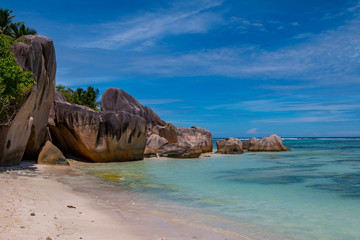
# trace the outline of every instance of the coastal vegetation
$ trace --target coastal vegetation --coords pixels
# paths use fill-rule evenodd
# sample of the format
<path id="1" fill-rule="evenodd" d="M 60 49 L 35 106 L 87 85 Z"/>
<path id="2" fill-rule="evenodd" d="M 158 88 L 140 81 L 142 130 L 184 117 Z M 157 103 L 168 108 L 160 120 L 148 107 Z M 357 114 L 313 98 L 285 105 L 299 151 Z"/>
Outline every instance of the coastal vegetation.
<path id="1" fill-rule="evenodd" d="M 16 41 L 14 40 L 24 35 L 32 34 L 36 34 L 36 30 L 26 27 L 23 22 L 13 22 L 13 20 L 16 16 L 12 14 L 12 10 L 0 8 L 0 125 L 10 125 L 16 113 L 36 82 L 32 76 L 32 72 L 24 71 L 17 63 L 13 53 L 10 49 L 11 45 Z"/>
<path id="2" fill-rule="evenodd" d="M 13 12 L 12 10 L 0 8 L 0 34 L 6 35 L 12 37 L 10 38 L 16 39 L 22 36 L 32 34 L 30 35 L 35 35 L 37 34 L 36 30 L 25 26 L 23 22 L 13 22 L 13 20 L 16 16 L 12 14 Z"/>
<path id="3" fill-rule="evenodd" d="M 27 27 L 23 24 L 18 25 L 16 24 L 12 24 L 11 27 L 11 36 L 15 39 L 22 37 L 20 36 L 29 35 L 36 35 L 37 32 L 34 29 Z"/>
<path id="4" fill-rule="evenodd" d="M 30 92 L 33 86 L 36 82 L 32 76 L 32 72 L 22 70 L 22 67 L 17 64 L 14 55 L 10 49 L 10 47 L 13 43 L 13 39 L 10 37 L 0 33 L 0 125 L 10 125 L 12 121 L 14 116 L 19 108 Z"/>
<path id="5" fill-rule="evenodd" d="M 87 89 L 79 88 L 75 90 L 72 89 L 68 87 L 66 87 L 62 85 L 57 85 L 55 90 L 61 92 L 69 103 L 81 105 L 86 106 L 95 110 L 97 111 L 101 110 L 99 108 L 100 102 L 96 101 L 98 96 L 99 96 L 99 90 L 94 88 L 90 85 Z"/>

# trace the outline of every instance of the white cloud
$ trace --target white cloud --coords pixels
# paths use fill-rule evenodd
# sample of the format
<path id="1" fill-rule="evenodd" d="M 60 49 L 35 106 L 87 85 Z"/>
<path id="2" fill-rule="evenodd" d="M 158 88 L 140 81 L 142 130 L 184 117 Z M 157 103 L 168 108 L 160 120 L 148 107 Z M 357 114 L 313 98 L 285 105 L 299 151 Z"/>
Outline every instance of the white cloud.
<path id="1" fill-rule="evenodd" d="M 183 99 L 138 99 L 139 102 L 143 105 L 156 105 L 172 103 L 177 102 L 183 101 Z"/>
<path id="2" fill-rule="evenodd" d="M 359 137 L 360 135 L 360 131 L 336 131 L 335 134 L 335 136 L 353 137 Z"/>
<path id="3" fill-rule="evenodd" d="M 253 128 L 251 129 L 250 129 L 245 133 L 250 134 L 257 134 L 257 129 L 259 128 Z"/>
<path id="4" fill-rule="evenodd" d="M 246 109 L 255 112 L 284 112 L 293 111 L 291 112 L 298 111 L 329 111 L 333 112 L 338 111 L 343 111 L 356 109 L 360 109 L 360 105 L 358 104 L 346 103 L 348 104 L 340 104 L 318 103 L 307 103 L 295 101 L 293 102 L 283 102 L 272 100 L 254 100 L 252 101 L 247 101 L 241 102 L 241 106 Z"/>
<path id="5" fill-rule="evenodd" d="M 335 104 L 330 102 L 317 102 L 311 99 L 305 101 L 300 98 L 294 98 L 293 101 L 282 99 L 262 99 L 238 102 L 207 107 L 206 110 L 214 110 L 218 109 L 227 110 L 239 110 L 252 113 L 264 113 L 264 118 L 250 121 L 252 123 L 266 123 L 270 124 L 283 123 L 304 123 L 327 122 L 344 122 L 359 121 L 358 117 L 355 113 L 360 110 L 360 105 L 352 102 L 355 99 L 350 99 L 339 101 Z M 266 114 L 272 114 L 271 118 L 265 118 Z M 303 95 L 303 99 L 307 99 L 307 97 Z M 287 117 L 283 117 L 286 112 Z M 277 114 L 277 117 L 272 117 Z"/>
<path id="6" fill-rule="evenodd" d="M 177 76 L 224 76 L 233 78 L 262 80 L 264 81 L 269 78 L 276 79 L 299 80 L 308 84 L 315 82 L 321 86 L 343 84 L 354 84 L 359 83 L 360 43 L 360 17 L 355 17 L 336 29 L 318 34 L 302 34 L 297 36 L 297 38 L 306 38 L 305 41 L 270 51 L 262 49 L 257 46 L 223 47 L 212 49 L 207 49 L 197 50 L 185 53 L 179 53 L 148 55 L 144 55 L 140 57 L 128 58 L 126 63 L 121 62 L 120 71 L 129 72 L 135 72 L 150 75 Z"/>
<path id="7" fill-rule="evenodd" d="M 293 90 L 312 87 L 316 87 L 359 84 L 360 46 L 360 16 L 356 15 L 351 9 L 348 10 L 349 20 L 336 29 L 318 34 L 310 33 L 303 33 L 293 37 L 293 44 L 272 50 L 266 50 L 256 45 L 230 46 L 207 49 L 198 49 L 185 52 L 179 52 L 169 49 L 165 46 L 158 51 L 143 51 L 147 49 L 156 49 L 160 40 L 170 36 L 192 33 L 205 33 L 225 24 L 222 14 L 225 10 L 216 7 L 221 6 L 223 1 L 210 0 L 206 1 L 197 1 L 168 9 L 161 9 L 156 12 L 144 12 L 133 15 L 116 22 L 93 26 L 81 27 L 95 32 L 89 37 L 88 42 L 82 40 L 80 46 L 104 49 L 121 50 L 114 54 L 107 51 L 102 55 L 90 56 L 94 63 L 86 63 L 108 68 L 120 74 L 129 75 L 150 75 L 155 77 L 210 76 L 230 77 L 241 81 L 245 79 L 258 82 L 258 88 L 273 88 Z M 252 27 L 259 32 L 262 24 L 265 28 L 268 24 L 277 25 L 283 24 L 275 21 L 269 23 L 232 17 L 227 24 L 239 23 L 248 28 Z M 280 79 L 282 83 L 287 83 L 292 86 L 278 86 L 271 83 L 267 79 Z M 293 86 L 293 80 L 297 80 L 297 87 Z M 285 26 L 290 27 L 291 22 Z M 97 60 L 102 56 L 102 61 Z M 192 7 L 186 6 L 192 3 Z"/>
<path id="8" fill-rule="evenodd" d="M 71 74 L 61 74 L 56 77 L 56 84 L 59 85 L 64 85 L 68 87 L 85 86 L 100 82 L 110 82 L 114 81 L 114 77 L 110 76 L 96 76 L 92 77 L 86 76 L 78 76 L 80 77 L 71 76 Z"/>
<path id="9" fill-rule="evenodd" d="M 172 9 L 163 9 L 156 12 L 150 12 L 142 13 L 137 16 L 131 16 L 131 20 L 126 19 L 122 19 L 119 21 L 102 24 L 100 29 L 105 32 L 100 35 L 100 39 L 80 44 L 79 47 L 107 49 L 115 49 L 135 44 L 137 48 L 145 47 L 153 45 L 155 41 L 166 36 L 173 35 L 195 33 L 205 33 L 210 29 L 214 27 L 214 24 L 222 22 L 221 16 L 213 13 L 210 10 L 221 5 L 222 1 L 218 0 L 216 1 L 203 1 L 194 8 L 192 9 L 181 9 L 175 7 Z"/>
<path id="10" fill-rule="evenodd" d="M 277 124 L 290 123 L 303 123 L 328 122 L 347 122 L 351 121 L 358 120 L 358 119 L 349 118 L 336 116 L 310 116 L 308 117 L 304 117 L 284 118 L 274 118 L 268 119 L 254 120 L 250 122 L 255 123 L 265 123 L 274 124 L 279 123 Z"/>
<path id="11" fill-rule="evenodd" d="M 286 101 L 282 99 L 257 99 L 259 100 L 244 101 L 207 107 L 206 109 L 210 110 L 219 109 L 242 109 L 253 112 L 287 112 L 310 111 L 319 111 L 334 112 L 345 111 L 349 110 L 360 109 L 360 105 L 347 101 L 340 102 L 335 104 L 332 104 L 328 102 L 313 102 L 311 101 L 305 102 L 301 99 L 297 99 L 293 101 Z M 304 95 L 304 100 L 306 97 Z"/>

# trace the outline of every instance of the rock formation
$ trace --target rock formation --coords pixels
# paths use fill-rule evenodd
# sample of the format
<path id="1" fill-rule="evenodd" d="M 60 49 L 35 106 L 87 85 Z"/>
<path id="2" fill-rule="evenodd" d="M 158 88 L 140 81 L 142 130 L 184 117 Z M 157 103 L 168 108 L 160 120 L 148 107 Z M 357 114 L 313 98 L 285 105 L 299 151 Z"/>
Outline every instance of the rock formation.
<path id="1" fill-rule="evenodd" d="M 53 107 L 50 112 L 49 123 L 52 138 L 54 142 L 64 153 L 77 155 L 85 159 L 95 162 L 126 161 L 137 160 L 143 159 L 144 155 L 149 156 L 157 156 L 180 157 L 186 158 L 191 157 L 197 157 L 203 152 L 212 152 L 212 134 L 207 130 L 196 127 L 189 128 L 176 127 L 170 123 L 166 123 L 159 118 L 150 108 L 142 106 L 137 100 L 122 90 L 112 88 L 105 91 L 101 100 L 101 112 L 97 112 L 86 107 L 68 103 L 61 93 L 56 92 Z"/>
<path id="2" fill-rule="evenodd" d="M 143 159 L 146 142 L 148 144 L 147 153 L 173 157 L 198 157 L 202 152 L 212 152 L 212 136 L 209 131 L 198 127 L 187 128 L 177 127 L 160 119 L 158 115 L 151 109 L 142 105 L 132 96 L 120 89 L 111 88 L 105 91 L 101 100 L 101 113 L 86 107 L 68 103 L 59 92 L 54 97 L 56 68 L 55 51 L 52 41 L 46 37 L 29 35 L 21 38 L 12 48 L 18 64 L 22 66 L 26 71 L 32 71 L 37 84 L 33 88 L 27 99 L 17 113 L 11 126 L 0 126 L 0 166 L 7 166 L 19 164 L 23 157 L 31 159 L 38 159 L 38 155 L 46 140 L 51 139 L 64 153 L 74 154 L 85 159 L 96 162 L 127 161 Z"/>
<path id="3" fill-rule="evenodd" d="M 209 130 L 195 126 L 193 126 L 190 128 L 176 127 L 177 130 L 178 140 L 179 145 L 189 145 L 193 149 L 197 149 L 203 153 L 210 152 L 212 152 L 213 148 L 212 141 L 212 135 Z"/>
<path id="4" fill-rule="evenodd" d="M 275 134 L 272 135 L 268 137 L 263 137 L 263 138 L 259 140 L 255 138 L 252 138 L 248 140 L 243 143 L 243 149 L 247 149 L 249 151 L 289 151 L 290 149 L 285 147 L 282 142 L 281 138 Z"/>
<path id="5" fill-rule="evenodd" d="M 101 107 L 102 111 L 121 112 L 127 112 L 141 117 L 145 119 L 148 138 L 145 151 L 145 156 L 161 156 L 185 158 L 192 157 L 199 157 L 202 152 L 212 152 L 212 135 L 208 130 L 197 127 L 187 128 L 177 127 L 169 123 L 162 121 L 157 114 L 152 111 L 149 107 L 144 107 L 133 97 L 121 89 L 110 88 L 105 91 L 101 100 Z"/>
<path id="6" fill-rule="evenodd" d="M 152 156 L 156 155 L 165 157 L 182 158 L 195 158 L 199 157 L 201 153 L 212 152 L 212 137 L 211 133 L 207 130 L 202 128 L 196 127 L 189 128 L 177 127 L 169 123 L 164 126 L 160 126 L 158 125 L 154 127 L 147 143 L 147 147 L 145 152 L 147 156 Z M 161 139 L 163 141 L 158 141 Z"/>
<path id="7" fill-rule="evenodd" d="M 151 134 L 147 139 L 147 141 L 144 154 L 148 157 L 157 156 L 158 156 L 159 152 L 159 150 L 163 145 L 168 144 L 168 141 L 164 138 L 156 134 Z"/>
<path id="8" fill-rule="evenodd" d="M 37 84 L 33 88 L 30 94 L 16 115 L 11 126 L 0 126 L 0 166 L 9 166 L 19 164 L 25 154 L 26 158 L 37 159 L 37 155 L 44 143 L 47 132 L 47 124 L 50 108 L 53 100 L 55 88 L 56 59 L 53 43 L 50 39 L 42 36 L 27 35 L 20 38 L 19 40 L 24 40 L 14 44 L 11 50 L 13 51 L 18 63 L 27 71 L 32 71 Z"/>
<path id="9" fill-rule="evenodd" d="M 56 93 L 56 97 L 54 103 L 53 114 L 50 114 L 49 125 L 53 140 L 56 144 L 64 153 L 68 153 L 76 155 L 90 161 L 97 162 L 128 161 L 143 159 L 146 140 L 146 124 L 145 119 L 137 115 L 134 115 L 128 112 L 115 112 L 105 111 L 97 112 L 87 107 L 69 103 L 65 101 L 63 97 L 59 96 L 60 93 Z M 50 117 L 55 115 L 55 120 Z"/>
<path id="10" fill-rule="evenodd" d="M 167 144 L 160 147 L 161 148 L 157 151 L 161 152 L 160 156 L 164 157 L 177 158 L 197 158 L 201 155 L 202 151 L 195 145 L 191 145 L 189 144 L 185 145 L 179 144 Z"/>
<path id="11" fill-rule="evenodd" d="M 38 158 L 37 163 L 40 164 L 56 164 L 69 165 L 67 161 L 61 151 L 49 141 L 47 141 L 40 152 Z"/>
<path id="12" fill-rule="evenodd" d="M 101 100 L 101 110 L 111 112 L 126 112 L 135 115 L 139 116 L 145 119 L 148 130 L 149 129 L 156 125 L 165 125 L 165 122 L 161 120 L 159 116 L 151 109 L 140 104 L 135 98 L 124 91 L 120 89 L 116 88 L 108 88 L 103 94 Z"/>
<path id="13" fill-rule="evenodd" d="M 216 142 L 217 146 L 217 153 L 226 154 L 239 154 L 243 153 L 241 140 L 236 138 L 230 137 L 231 138 L 223 139 L 222 139 Z"/>
<path id="14" fill-rule="evenodd" d="M 165 126 L 161 126 L 157 125 L 156 127 L 158 127 L 158 135 L 161 137 L 165 138 L 168 142 L 168 143 L 172 144 L 174 143 L 178 143 L 178 136 L 177 129 L 173 124 L 169 123 L 168 122 Z"/>
<path id="15" fill-rule="evenodd" d="M 253 137 L 249 139 L 250 140 L 244 141 L 242 144 L 242 148 L 245 150 L 249 150 L 247 149 L 251 146 L 249 145 L 255 145 L 257 141 L 259 141 L 257 138 Z"/>

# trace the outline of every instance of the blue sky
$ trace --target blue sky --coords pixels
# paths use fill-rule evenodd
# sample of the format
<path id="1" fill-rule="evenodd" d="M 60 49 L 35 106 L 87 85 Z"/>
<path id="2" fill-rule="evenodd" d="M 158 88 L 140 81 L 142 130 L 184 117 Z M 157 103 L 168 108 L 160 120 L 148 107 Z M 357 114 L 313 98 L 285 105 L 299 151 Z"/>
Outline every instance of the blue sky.
<path id="1" fill-rule="evenodd" d="M 195 125 L 209 129 L 215 137 L 265 136 L 274 133 L 284 136 L 360 136 L 360 2 L 341 0 L 272 0 L 236 0 L 146 1 L 141 0 L 123 1 L 106 0 L 100 1 L 43 1 L 3 0 L 0 7 L 13 9 L 18 21 L 22 21 L 54 41 L 57 57 L 57 83 L 74 88 L 91 85 L 99 88 L 101 93 L 110 87 L 121 88 L 135 97 L 143 104 L 151 107 L 163 119 L 177 125 L 187 127 Z"/>

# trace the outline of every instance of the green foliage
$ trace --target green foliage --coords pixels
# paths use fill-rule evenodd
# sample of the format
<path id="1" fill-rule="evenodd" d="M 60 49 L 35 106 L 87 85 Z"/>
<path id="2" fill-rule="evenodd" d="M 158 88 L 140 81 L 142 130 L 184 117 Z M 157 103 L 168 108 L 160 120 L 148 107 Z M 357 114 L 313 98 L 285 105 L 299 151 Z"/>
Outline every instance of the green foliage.
<path id="1" fill-rule="evenodd" d="M 10 26 L 12 23 L 12 19 L 16 17 L 15 15 L 12 15 L 13 11 L 8 9 L 4 9 L 0 8 L 0 34 L 10 35 L 11 29 L 10 31 Z"/>
<path id="2" fill-rule="evenodd" d="M 64 95 L 66 99 L 69 103 L 81 105 L 86 106 L 98 111 L 99 109 L 99 104 L 96 100 L 99 94 L 99 90 L 95 89 L 91 86 L 90 86 L 85 90 L 82 88 L 77 88 L 75 91 L 62 85 L 58 85 L 57 87 L 56 85 L 56 90 L 60 92 Z"/>
<path id="3" fill-rule="evenodd" d="M 37 34 L 36 30 L 30 28 L 25 26 L 23 22 L 19 22 L 13 23 L 12 20 L 17 16 L 13 15 L 12 16 L 13 11 L 8 9 L 4 9 L 0 8 L 0 34 L 4 34 L 5 35 L 10 36 L 14 39 L 16 39 L 22 36 L 32 34 L 30 35 L 35 35 Z"/>
<path id="4" fill-rule="evenodd" d="M 24 71 L 21 66 L 16 64 L 16 60 L 13 54 L 10 49 L 10 47 L 13 41 L 10 37 L 0 34 L 0 125 L 9 125 L 13 119 L 14 116 L 30 92 L 33 86 L 36 82 L 32 77 L 32 73 Z"/>
<path id="5" fill-rule="evenodd" d="M 66 99 L 69 103 L 73 103 L 72 94 L 73 96 L 73 90 L 70 88 L 66 88 L 65 86 L 61 85 L 57 85 L 56 87 L 56 91 L 58 91 L 62 93 L 65 97 Z"/>
<path id="6" fill-rule="evenodd" d="M 37 34 L 36 30 L 30 28 L 25 26 L 24 24 L 14 24 L 14 23 L 10 25 L 11 31 L 11 36 L 15 39 L 16 39 L 22 36 L 27 35 L 35 35 Z"/>

